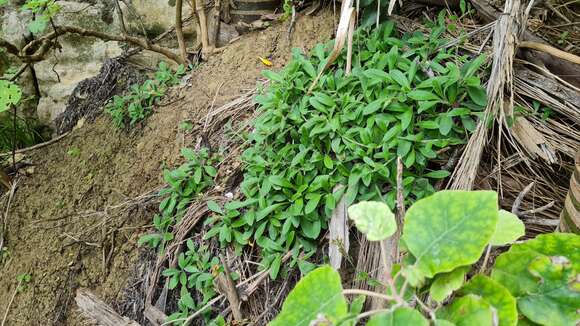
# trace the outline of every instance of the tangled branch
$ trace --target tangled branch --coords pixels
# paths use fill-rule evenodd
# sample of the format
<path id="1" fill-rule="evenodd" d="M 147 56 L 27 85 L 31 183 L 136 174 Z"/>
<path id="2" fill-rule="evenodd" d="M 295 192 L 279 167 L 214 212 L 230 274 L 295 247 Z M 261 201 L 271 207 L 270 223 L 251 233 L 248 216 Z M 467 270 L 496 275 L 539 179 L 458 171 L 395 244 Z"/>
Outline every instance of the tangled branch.
<path id="1" fill-rule="evenodd" d="M 154 44 L 151 44 L 147 39 L 126 35 L 118 35 L 106 33 L 98 31 L 90 30 L 74 26 L 56 26 L 53 32 L 47 34 L 37 39 L 30 42 L 18 51 L 18 47 L 6 40 L 0 38 L 0 47 L 5 48 L 7 52 L 17 57 L 22 61 L 26 63 L 32 63 L 44 60 L 46 55 L 56 44 L 54 41 L 58 36 L 66 34 L 75 34 L 87 37 L 94 37 L 106 41 L 115 41 L 127 43 L 161 54 L 178 63 L 185 63 L 180 56 L 174 53 L 172 49 Z"/>

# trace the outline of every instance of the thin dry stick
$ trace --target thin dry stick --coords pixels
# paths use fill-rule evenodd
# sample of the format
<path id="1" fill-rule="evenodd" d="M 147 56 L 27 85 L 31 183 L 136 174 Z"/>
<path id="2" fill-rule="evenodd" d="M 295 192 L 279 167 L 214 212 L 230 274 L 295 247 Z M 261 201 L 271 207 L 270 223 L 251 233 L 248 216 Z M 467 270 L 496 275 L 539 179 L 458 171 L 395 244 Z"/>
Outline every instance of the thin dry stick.
<path id="1" fill-rule="evenodd" d="M 482 117 L 474 133 L 470 138 L 457 166 L 451 177 L 447 188 L 468 190 L 472 188 L 476 178 L 483 152 L 488 140 L 488 122 L 495 117 L 499 133 L 497 141 L 499 146 L 502 139 L 502 124 L 507 125 L 504 109 L 506 105 L 513 106 L 513 90 L 504 94 L 505 89 L 512 89 L 513 63 L 515 52 L 515 44 L 521 31 L 519 26 L 525 26 L 525 19 L 521 19 L 520 0 L 509 0 L 505 2 L 503 14 L 497 21 L 494 32 L 493 43 L 493 50 L 494 54 L 492 68 L 487 88 L 487 96 L 490 100 Z"/>
<path id="2" fill-rule="evenodd" d="M 535 183 L 533 182 L 532 182 L 527 186 L 519 193 L 514 202 L 512 206 L 511 212 L 516 215 L 520 216 L 519 207 L 520 207 L 523 200 L 527 193 L 531 190 Z"/>
<path id="3" fill-rule="evenodd" d="M 25 152 L 36 149 L 41 148 L 59 141 L 60 140 L 67 136 L 70 132 L 71 131 L 68 132 L 63 134 L 49 141 L 37 144 L 33 146 L 21 149 L 15 151 L 16 154 Z M 12 151 L 8 152 L 2 153 L 0 153 L 0 157 L 3 157 L 12 155 Z"/>
<path id="4" fill-rule="evenodd" d="M 547 204 L 543 206 L 525 211 L 521 212 L 520 214 L 524 216 L 529 215 L 531 215 L 543 212 L 551 208 L 555 205 L 555 201 L 552 201 Z"/>
<path id="5" fill-rule="evenodd" d="M 491 249 L 491 245 L 488 245 L 486 251 L 484 258 L 484 260 L 482 263 L 479 273 L 482 274 L 485 272 L 486 266 L 490 255 Z"/>
<path id="6" fill-rule="evenodd" d="M 519 43 L 519 48 L 527 48 L 536 50 L 544 52 L 561 59 L 569 61 L 576 64 L 580 65 L 580 57 L 571 53 L 566 52 L 546 44 L 535 42 L 528 41 L 524 41 Z"/>
<path id="7" fill-rule="evenodd" d="M 346 289 L 342 291 L 343 295 L 361 295 L 374 297 L 382 299 L 386 301 L 396 301 L 396 298 L 392 296 L 386 295 L 379 293 L 371 291 L 359 289 Z"/>
<path id="8" fill-rule="evenodd" d="M 18 284 L 14 291 L 8 304 L 6 308 L 4 316 L 1 324 L 0 325 L 0 326 L 4 326 L 8 315 L 8 313 L 12 304 L 16 294 L 22 282 L 22 280 L 19 280 Z"/>
<path id="9" fill-rule="evenodd" d="M 183 325 L 187 325 L 206 310 L 215 304 L 215 303 L 224 298 L 224 295 L 220 295 L 210 301 L 204 306 L 188 317 L 166 322 L 160 325 L 161 326 L 168 325 L 175 322 L 184 321 Z M 249 284 L 246 290 L 247 294 L 250 295 L 255 291 L 257 287 L 263 280 L 267 278 L 269 273 L 270 269 L 269 269 L 256 274 L 242 282 L 237 285 L 236 288 L 239 288 L 250 282 L 251 280 L 256 279 L 253 283 Z M 291 252 L 289 252 L 284 256 L 282 258 L 282 264 L 291 257 Z"/>
<path id="10" fill-rule="evenodd" d="M 415 293 L 414 298 L 415 300 L 419 305 L 422 309 L 424 311 L 428 314 L 431 319 L 431 320 L 435 322 L 436 318 L 434 311 L 424 303 L 420 299 Z"/>
<path id="11" fill-rule="evenodd" d="M 387 309 L 379 309 L 371 310 L 360 314 L 355 318 L 358 320 L 377 314 L 382 313 L 386 313 L 391 312 L 400 307 L 402 305 L 397 304 Z"/>
<path id="12" fill-rule="evenodd" d="M 396 180 L 397 184 L 396 183 L 397 191 L 397 211 L 398 213 L 397 220 L 399 230 L 402 226 L 402 222 L 406 212 L 404 202 L 403 170 L 403 166 L 401 157 L 397 157 L 397 176 Z"/>
<path id="13" fill-rule="evenodd" d="M 4 245 L 4 232 L 6 231 L 7 227 L 8 213 L 10 209 L 15 192 L 19 179 L 16 179 L 11 185 L 10 191 L 8 196 L 8 200 L 5 211 L 2 217 L 2 221 L 0 224 L 0 252 L 1 252 Z"/>
<path id="14" fill-rule="evenodd" d="M 220 253 L 220 259 L 222 264 L 224 268 L 225 281 L 227 289 L 226 292 L 226 296 L 230 304 L 231 309 L 235 320 L 239 321 L 243 319 L 242 314 L 240 310 L 240 301 L 236 287 L 231 277 L 231 272 L 228 265 L 226 260 L 224 258 Z"/>

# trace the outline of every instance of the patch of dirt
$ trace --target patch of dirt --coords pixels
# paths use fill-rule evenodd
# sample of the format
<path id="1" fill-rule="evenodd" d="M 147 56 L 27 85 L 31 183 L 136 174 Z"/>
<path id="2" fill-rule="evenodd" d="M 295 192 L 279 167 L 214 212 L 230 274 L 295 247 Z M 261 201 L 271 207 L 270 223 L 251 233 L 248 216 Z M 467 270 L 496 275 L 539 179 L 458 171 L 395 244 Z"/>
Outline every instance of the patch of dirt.
<path id="1" fill-rule="evenodd" d="M 156 201 L 151 199 L 141 201 L 122 207 L 115 206 L 156 189 L 163 184 L 161 174 L 164 167 L 172 167 L 179 163 L 179 151 L 182 146 L 190 144 L 195 135 L 183 134 L 177 127 L 183 120 L 200 121 L 211 108 L 216 108 L 239 96 L 255 86 L 262 70 L 266 68 L 257 57 L 269 57 L 274 64 L 273 69 L 281 68 L 291 56 L 290 48 L 295 47 L 307 49 L 331 37 L 334 29 L 332 11 L 326 10 L 315 16 L 298 18 L 291 40 L 287 40 L 287 23 L 277 24 L 266 30 L 254 32 L 244 36 L 195 70 L 185 86 L 174 89 L 146 122 L 129 133 L 116 130 L 107 116 L 100 116 L 92 123 L 86 123 L 55 144 L 28 153 L 27 158 L 35 164 L 34 172 L 20 180 L 13 203 L 8 215 L 6 238 L 9 257 L 0 268 L 0 311 L 2 315 L 18 283 L 17 276 L 24 273 L 31 274 L 31 280 L 16 296 L 10 308 L 6 325 L 78 325 L 87 323 L 77 310 L 74 301 L 75 288 L 88 287 L 106 302 L 116 307 L 124 299 L 125 288 L 137 286 L 127 283 L 139 265 L 155 257 L 137 246 L 138 237 L 146 232 L 156 208 Z"/>

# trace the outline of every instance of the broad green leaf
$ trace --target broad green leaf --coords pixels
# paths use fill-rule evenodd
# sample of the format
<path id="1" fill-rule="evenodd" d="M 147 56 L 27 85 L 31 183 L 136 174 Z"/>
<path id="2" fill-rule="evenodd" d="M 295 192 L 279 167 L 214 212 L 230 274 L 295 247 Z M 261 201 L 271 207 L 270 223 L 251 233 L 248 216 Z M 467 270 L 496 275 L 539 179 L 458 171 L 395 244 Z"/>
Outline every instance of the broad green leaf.
<path id="1" fill-rule="evenodd" d="M 272 262 L 270 266 L 270 270 L 269 274 L 271 279 L 275 280 L 277 276 L 280 269 L 281 262 L 281 258 L 282 258 L 281 254 L 276 254 L 276 256 Z"/>
<path id="2" fill-rule="evenodd" d="M 513 244 L 509 250 L 498 257 L 492 270 L 491 277 L 507 288 L 514 296 L 519 297 L 532 292 L 538 287 L 538 280 L 529 272 L 528 268 L 532 261 L 540 256 L 556 257 L 560 256 L 564 257 L 572 264 L 572 268 L 577 271 L 580 270 L 580 236 L 569 233 L 554 233 L 539 235 L 534 239 L 521 243 Z"/>
<path id="3" fill-rule="evenodd" d="M 11 105 L 17 105 L 20 100 L 22 95 L 21 90 L 18 86 L 11 82 L 4 80 L 0 80 L 0 112 L 8 111 L 11 107 Z"/>
<path id="4" fill-rule="evenodd" d="M 504 210 L 500 210 L 498 217 L 498 222 L 494 233 L 490 241 L 491 245 L 499 246 L 508 244 L 514 242 L 525 234 L 525 227 L 523 223 L 516 215 Z"/>
<path id="5" fill-rule="evenodd" d="M 283 77 L 279 74 L 275 72 L 267 70 L 263 70 L 265 71 L 262 71 L 262 75 L 268 79 L 272 81 L 278 82 L 282 82 L 283 81 Z"/>
<path id="6" fill-rule="evenodd" d="M 380 313 L 372 316 L 366 325 L 367 326 L 402 326 L 406 325 L 411 326 L 428 326 L 429 324 L 428 320 L 419 312 L 411 308 L 402 307 L 394 310 L 394 311 L 386 313 Z"/>
<path id="7" fill-rule="evenodd" d="M 487 301 L 497 312 L 499 322 L 498 326 L 515 326 L 518 320 L 518 316 L 516 304 L 516 300 L 506 288 L 492 279 L 484 275 L 475 275 L 466 285 L 461 288 L 460 292 L 462 295 L 471 294 L 481 297 Z"/>
<path id="8" fill-rule="evenodd" d="M 195 305 L 194 301 L 189 292 L 187 292 L 183 295 L 182 295 L 180 300 L 184 305 L 190 309 L 195 309 Z"/>
<path id="9" fill-rule="evenodd" d="M 532 321 L 538 324 L 554 326 L 577 325 L 580 321 L 580 275 L 577 270 L 573 269 L 570 262 L 565 257 L 559 256 L 547 257 L 549 256 L 538 256 L 530 265 L 528 269 L 533 276 L 537 278 L 538 284 L 536 290 L 518 298 L 518 307 L 522 314 Z"/>
<path id="10" fill-rule="evenodd" d="M 197 157 L 196 153 L 192 149 L 185 147 L 181 149 L 181 155 L 186 159 L 189 161 L 192 161 L 196 159 Z"/>
<path id="11" fill-rule="evenodd" d="M 349 313 L 353 315 L 357 315 L 361 313 L 364 307 L 364 304 L 366 300 L 366 296 L 364 295 L 359 295 L 354 299 L 353 299 L 349 307 Z"/>
<path id="12" fill-rule="evenodd" d="M 468 94 L 471 100 L 476 104 L 482 107 L 487 105 L 487 96 L 485 90 L 481 87 L 472 86 L 468 86 L 467 88 Z"/>
<path id="13" fill-rule="evenodd" d="M 405 140 L 400 140 L 397 149 L 397 156 L 400 157 L 405 157 L 409 152 L 411 148 L 412 144 L 412 142 Z"/>
<path id="14" fill-rule="evenodd" d="M 325 156 L 323 162 L 326 168 L 331 169 L 333 168 L 333 162 L 330 156 L 326 155 Z"/>
<path id="15" fill-rule="evenodd" d="M 358 230 L 366 235 L 367 239 L 371 241 L 381 241 L 391 236 L 396 231 L 397 227 L 395 216 L 390 210 L 388 205 L 382 202 L 370 201 L 363 201 L 348 207 L 348 212 L 349 218 L 353 220 Z"/>
<path id="16" fill-rule="evenodd" d="M 409 82 L 406 76 L 400 71 L 396 69 L 395 69 L 389 72 L 390 77 L 402 87 L 405 88 L 409 88 L 410 86 Z"/>
<path id="17" fill-rule="evenodd" d="M 308 60 L 306 60 L 302 62 L 302 65 L 304 69 L 311 78 L 315 78 L 317 74 L 315 69 L 311 62 Z"/>
<path id="18" fill-rule="evenodd" d="M 285 178 L 277 175 L 273 175 L 271 176 L 270 176 L 269 180 L 271 184 L 286 188 L 291 188 L 294 186 Z"/>
<path id="19" fill-rule="evenodd" d="M 211 200 L 207 202 L 208 209 L 214 212 L 219 214 L 223 214 L 223 211 L 219 204 L 218 205 L 215 201 L 211 201 Z"/>
<path id="20" fill-rule="evenodd" d="M 575 325 L 580 319 L 577 309 L 580 305 L 580 292 L 578 268 L 580 264 L 580 236 L 574 234 L 555 233 L 540 235 L 534 239 L 522 243 L 514 244 L 509 250 L 498 257 L 492 273 L 492 278 L 500 283 L 510 291 L 517 298 L 519 310 L 529 319 L 534 322 L 545 325 Z"/>
<path id="21" fill-rule="evenodd" d="M 450 172 L 446 170 L 439 170 L 437 171 L 433 171 L 429 172 L 424 175 L 426 177 L 437 179 L 442 179 L 448 177 L 450 174 Z"/>
<path id="22" fill-rule="evenodd" d="M 369 115 L 376 112 L 377 111 L 383 107 L 384 101 L 383 99 L 378 99 L 368 104 L 363 110 L 363 115 Z"/>
<path id="23" fill-rule="evenodd" d="M 313 212 L 317 208 L 320 201 L 322 195 L 318 193 L 315 193 L 308 197 L 309 199 L 305 207 L 305 214 L 309 214 Z"/>
<path id="24" fill-rule="evenodd" d="M 468 78 L 474 75 L 474 74 L 481 66 L 485 61 L 487 57 L 483 54 L 482 54 L 472 61 L 466 64 L 462 70 L 464 71 L 463 78 Z"/>
<path id="25" fill-rule="evenodd" d="M 41 15 L 40 15 L 30 22 L 28 26 L 29 30 L 32 34 L 38 34 L 44 31 L 46 28 L 49 21 L 45 16 Z"/>
<path id="26" fill-rule="evenodd" d="M 493 325 L 493 313 L 491 305 L 484 299 L 475 295 L 470 294 L 455 300 L 449 305 L 442 308 L 437 311 L 437 317 L 452 322 L 458 326 Z"/>
<path id="27" fill-rule="evenodd" d="M 403 234 L 402 238 L 410 251 L 416 259 L 414 272 L 420 280 L 421 276 L 430 278 L 439 273 L 449 272 L 458 267 L 473 264 L 478 260 L 494 232 L 498 217 L 497 194 L 491 191 L 441 191 L 429 197 L 419 200 L 410 208 L 405 216 Z"/>
<path id="28" fill-rule="evenodd" d="M 306 220 L 302 220 L 300 224 L 300 226 L 306 237 L 312 239 L 316 239 L 320 235 L 321 227 L 321 221 L 319 220 L 312 221 Z"/>
<path id="29" fill-rule="evenodd" d="M 284 302 L 280 314 L 268 325 L 273 326 L 309 326 L 311 322 L 321 316 L 335 324 L 349 313 L 346 300 L 342 293 L 342 288 L 340 275 L 329 266 L 322 266 L 312 271 L 299 281 Z"/>
<path id="30" fill-rule="evenodd" d="M 453 120 L 451 116 L 444 114 L 446 115 L 441 115 L 439 121 L 439 130 L 442 135 L 448 135 L 451 130 L 453 126 Z"/>
<path id="31" fill-rule="evenodd" d="M 259 221 L 266 217 L 267 216 L 278 208 L 284 205 L 283 203 L 276 203 L 278 204 L 273 204 L 260 211 L 256 214 L 256 220 Z"/>
<path id="32" fill-rule="evenodd" d="M 440 98 L 436 95 L 428 91 L 422 90 L 413 90 L 406 95 L 412 99 L 419 101 L 433 101 L 440 100 Z M 429 104 L 435 104 L 438 102 L 432 102 Z"/>
<path id="33" fill-rule="evenodd" d="M 468 268 L 466 267 L 459 267 L 450 272 L 436 275 L 432 284 L 430 288 L 430 295 L 435 301 L 440 302 L 444 300 L 456 290 L 460 288 L 463 284 Z"/>
<path id="34" fill-rule="evenodd" d="M 401 119 L 401 128 L 404 130 L 406 130 L 409 126 L 412 120 L 413 116 L 413 111 L 410 107 L 409 109 L 397 116 Z"/>

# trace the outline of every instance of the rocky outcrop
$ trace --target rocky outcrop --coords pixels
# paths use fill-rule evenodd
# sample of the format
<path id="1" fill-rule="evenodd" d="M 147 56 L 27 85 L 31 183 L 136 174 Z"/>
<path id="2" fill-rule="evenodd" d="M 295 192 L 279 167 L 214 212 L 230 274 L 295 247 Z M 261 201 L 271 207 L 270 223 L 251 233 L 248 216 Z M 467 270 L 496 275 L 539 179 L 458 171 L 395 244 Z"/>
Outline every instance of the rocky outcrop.
<path id="1" fill-rule="evenodd" d="M 69 97 L 79 82 L 97 75 L 105 61 L 121 54 L 125 45 L 74 35 L 65 35 L 58 38 L 59 49 L 51 51 L 46 60 L 33 64 L 41 97 L 37 107 L 36 114 L 41 122 L 51 124 L 59 114 L 64 111 Z M 79 0 L 77 1 L 57 1 L 62 8 L 54 20 L 55 24 L 72 25 L 109 33 L 122 33 L 121 20 L 117 9 L 117 0 Z M 174 9 L 168 0 L 118 0 L 127 32 L 141 35 L 145 32 L 152 38 L 174 25 Z M 29 12 L 20 9 L 24 0 L 9 0 L 9 4 L 0 11 L 1 19 L 0 35 L 17 46 L 22 46 L 31 36 L 27 25 L 31 17 Z M 30 74 L 25 74 L 19 80 L 26 94 L 35 94 Z M 144 52 L 136 60 L 155 66 L 162 57 Z M 189 16 L 191 12 L 186 5 L 184 16 Z M 17 67 L 18 63 L 12 62 L 12 65 Z M 188 41 L 191 45 L 191 34 Z"/>

